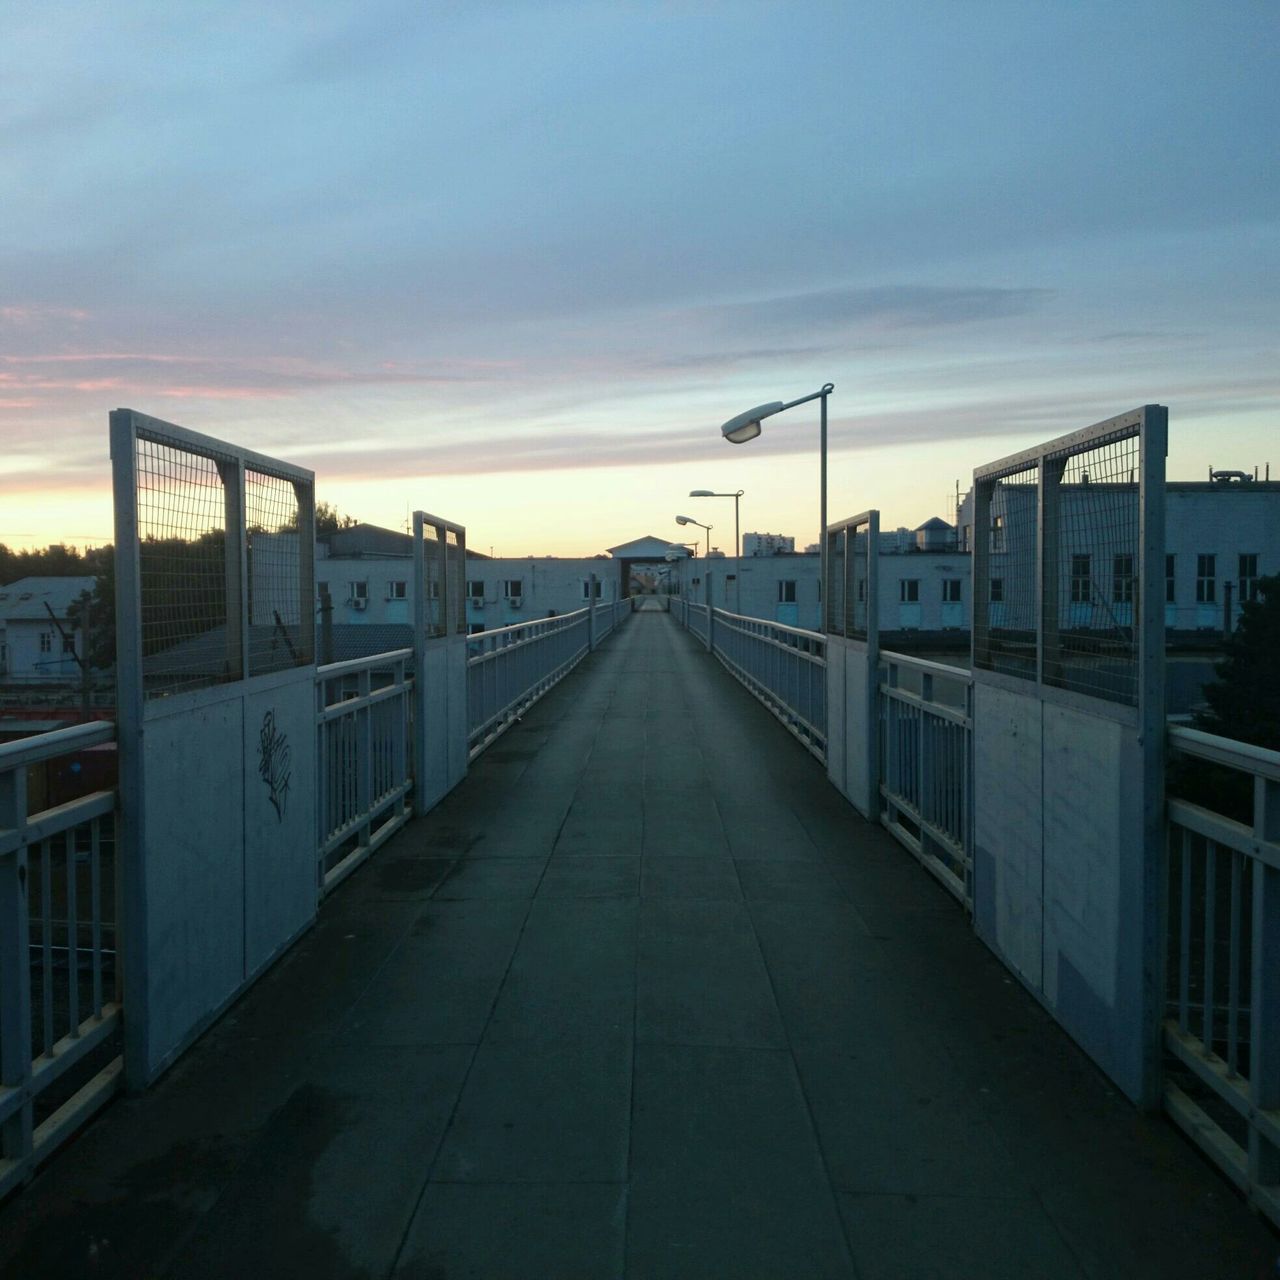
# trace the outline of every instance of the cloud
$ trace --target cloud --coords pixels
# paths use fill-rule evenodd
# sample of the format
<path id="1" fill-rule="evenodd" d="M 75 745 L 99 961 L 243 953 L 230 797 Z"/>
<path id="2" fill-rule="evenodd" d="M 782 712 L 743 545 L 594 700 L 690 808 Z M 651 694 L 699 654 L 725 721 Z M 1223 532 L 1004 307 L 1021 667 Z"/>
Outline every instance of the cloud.
<path id="1" fill-rule="evenodd" d="M 1015 288 L 896 285 L 829 289 L 702 309 L 702 315 L 715 326 L 731 332 L 809 333 L 833 329 L 922 330 L 942 328 L 1025 315 L 1039 307 L 1054 294 L 1052 290 L 1031 287 Z"/>

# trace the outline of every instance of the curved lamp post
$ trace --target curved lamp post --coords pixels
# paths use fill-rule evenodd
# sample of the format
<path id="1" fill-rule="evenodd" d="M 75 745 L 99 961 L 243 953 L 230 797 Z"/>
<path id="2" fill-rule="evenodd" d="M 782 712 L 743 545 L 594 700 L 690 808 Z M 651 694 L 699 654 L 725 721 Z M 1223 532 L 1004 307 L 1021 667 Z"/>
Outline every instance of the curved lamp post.
<path id="1" fill-rule="evenodd" d="M 818 392 L 787 402 L 777 401 L 759 405 L 725 422 L 722 427 L 722 436 L 731 443 L 740 444 L 748 442 L 761 434 L 761 421 L 765 418 L 817 399 L 821 399 L 820 440 L 820 595 L 821 600 L 820 629 L 825 633 L 827 617 L 827 417 L 827 399 L 834 389 L 834 384 L 826 383 Z"/>
<path id="2" fill-rule="evenodd" d="M 739 507 L 739 501 L 745 491 L 741 490 L 730 492 L 718 492 L 701 489 L 690 491 L 689 497 L 733 497 L 735 504 L 735 610 L 741 616 L 741 553 Z"/>
<path id="3" fill-rule="evenodd" d="M 679 515 L 675 517 L 677 524 L 683 526 L 694 525 L 705 530 L 706 536 L 707 556 L 709 560 L 709 535 L 713 526 L 709 524 L 703 524 L 685 515 Z M 704 569 L 704 596 L 709 607 L 711 603 L 709 590 L 709 585 L 706 581 L 706 573 Z"/>

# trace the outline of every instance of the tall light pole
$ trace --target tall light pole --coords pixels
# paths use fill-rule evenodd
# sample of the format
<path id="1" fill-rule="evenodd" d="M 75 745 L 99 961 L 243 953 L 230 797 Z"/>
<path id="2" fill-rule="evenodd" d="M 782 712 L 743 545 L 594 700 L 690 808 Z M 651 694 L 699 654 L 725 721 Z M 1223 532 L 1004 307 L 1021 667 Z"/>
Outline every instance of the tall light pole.
<path id="1" fill-rule="evenodd" d="M 733 444 L 745 443 L 760 435 L 762 419 L 817 399 L 821 399 L 820 446 L 820 628 L 825 633 L 827 620 L 828 600 L 827 564 L 828 552 L 826 531 L 827 521 L 827 400 L 835 385 L 827 382 L 818 392 L 787 402 L 772 402 L 757 406 L 724 423 L 722 427 L 722 436 Z"/>
<path id="2" fill-rule="evenodd" d="M 735 611 L 741 616 L 741 546 L 740 535 L 739 502 L 745 491 L 741 490 L 721 493 L 702 489 L 690 491 L 689 497 L 733 497 L 735 504 Z"/>
<path id="3" fill-rule="evenodd" d="M 685 515 L 679 515 L 675 517 L 677 523 L 683 527 L 691 524 L 706 530 L 706 553 L 708 560 L 710 550 L 709 535 L 713 526 L 709 524 L 703 524 Z M 709 584 L 706 580 L 707 571 L 703 571 L 704 585 L 704 595 L 708 608 L 712 607 Z"/>

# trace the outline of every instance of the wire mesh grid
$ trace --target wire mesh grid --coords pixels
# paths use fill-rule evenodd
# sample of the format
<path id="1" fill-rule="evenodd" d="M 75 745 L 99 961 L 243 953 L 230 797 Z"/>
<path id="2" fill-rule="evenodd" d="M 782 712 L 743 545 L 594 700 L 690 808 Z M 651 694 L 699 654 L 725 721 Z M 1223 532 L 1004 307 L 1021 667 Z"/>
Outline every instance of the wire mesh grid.
<path id="1" fill-rule="evenodd" d="M 1133 706 L 1138 702 L 1139 470 L 1139 438 L 1135 431 L 1058 459 L 1046 458 L 1044 656 L 1043 678 L 1046 684 Z"/>
<path id="2" fill-rule="evenodd" d="M 466 634 L 466 622 L 464 593 L 465 581 L 465 541 L 453 530 L 449 528 L 446 532 L 445 549 L 447 560 L 446 586 L 447 590 L 447 624 L 455 634 Z"/>
<path id="3" fill-rule="evenodd" d="M 976 589 L 985 593 L 985 608 L 974 609 L 974 645 L 976 666 L 996 672 L 1029 679 L 1036 679 L 1036 622 L 1038 522 L 1038 464 L 1034 462 L 1006 476 L 976 481 L 988 494 L 988 549 L 986 581 L 978 583 Z"/>
<path id="4" fill-rule="evenodd" d="M 424 581 L 422 587 L 426 621 L 426 636 L 439 637 L 445 635 L 443 604 L 441 597 L 444 574 L 445 548 L 441 538 L 442 530 L 434 524 L 424 523 L 422 530 L 424 549 Z"/>
<path id="5" fill-rule="evenodd" d="M 846 572 L 845 567 L 848 530 L 844 527 L 827 531 L 827 584 L 826 597 L 828 601 L 827 624 L 828 633 L 845 635 L 845 590 Z"/>
<path id="6" fill-rule="evenodd" d="M 846 620 L 845 634 L 851 638 L 866 640 L 869 630 L 869 562 L 870 525 L 861 524 L 848 529 L 848 551 L 847 584 L 845 592 L 845 604 Z"/>
<path id="7" fill-rule="evenodd" d="M 248 667 L 250 676 L 302 666 L 311 660 L 302 628 L 302 586 L 298 496 L 293 481 L 246 468 L 245 475 L 245 502 L 247 581 L 249 617 Z"/>
<path id="8" fill-rule="evenodd" d="M 140 622 L 145 697 L 150 698 L 240 678 L 238 637 L 228 635 L 227 502 L 225 477 L 234 478 L 234 459 L 202 455 L 138 433 L 135 446 L 137 522 L 139 544 Z"/>

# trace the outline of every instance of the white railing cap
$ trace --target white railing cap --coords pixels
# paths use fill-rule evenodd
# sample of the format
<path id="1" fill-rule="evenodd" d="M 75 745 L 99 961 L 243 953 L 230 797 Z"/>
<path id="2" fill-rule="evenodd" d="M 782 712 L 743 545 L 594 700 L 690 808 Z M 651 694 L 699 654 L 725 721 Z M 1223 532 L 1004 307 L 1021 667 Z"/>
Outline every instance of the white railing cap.
<path id="1" fill-rule="evenodd" d="M 37 763 L 76 751 L 111 742 L 116 738 L 116 726 L 113 722 L 97 721 L 35 735 L 0 745 L 0 772 Z"/>
<path id="2" fill-rule="evenodd" d="M 1280 781 L 1280 752 L 1266 748 L 1179 725 L 1169 725 L 1167 730 L 1171 747 L 1185 754 L 1252 773 L 1271 781 Z"/>

